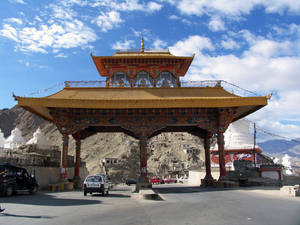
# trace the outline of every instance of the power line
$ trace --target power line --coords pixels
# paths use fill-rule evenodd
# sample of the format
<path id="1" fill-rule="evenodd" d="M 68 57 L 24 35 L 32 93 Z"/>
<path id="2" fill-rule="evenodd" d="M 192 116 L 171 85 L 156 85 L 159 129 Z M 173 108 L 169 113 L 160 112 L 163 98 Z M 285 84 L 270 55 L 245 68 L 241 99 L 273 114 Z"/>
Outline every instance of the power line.
<path id="1" fill-rule="evenodd" d="M 256 126 L 256 130 L 260 131 L 268 135 L 269 135 L 278 141 L 291 147 L 292 147 L 292 148 L 288 150 L 283 152 L 284 153 L 292 149 L 293 149 L 298 152 L 300 152 L 300 150 L 299 150 L 295 148 L 297 146 L 293 146 L 285 142 L 284 142 L 278 138 L 282 138 L 288 141 L 293 141 L 299 143 L 300 143 L 300 141 L 298 141 L 294 139 L 287 138 L 279 135 L 273 134 L 264 130 L 261 128 L 255 125 Z M 253 124 L 256 124 L 251 121 L 245 118 L 244 119 Z"/>

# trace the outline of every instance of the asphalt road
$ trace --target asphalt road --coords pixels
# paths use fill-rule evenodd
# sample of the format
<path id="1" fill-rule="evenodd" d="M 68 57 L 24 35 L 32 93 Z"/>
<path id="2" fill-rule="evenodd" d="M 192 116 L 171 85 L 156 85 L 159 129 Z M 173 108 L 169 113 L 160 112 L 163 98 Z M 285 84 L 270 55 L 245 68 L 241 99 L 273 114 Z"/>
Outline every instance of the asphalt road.
<path id="1" fill-rule="evenodd" d="M 132 192 L 131 187 L 125 186 L 114 187 L 107 196 L 103 196 L 96 194 L 84 196 L 82 191 L 57 192 L 50 192 L 40 191 L 34 197 L 26 193 L 10 197 L 0 197 L 0 203 L 2 207 L 7 209 L 0 214 L 0 224 L 15 225 L 20 224 L 24 225 L 45 224 L 70 224 L 74 225 L 81 224 L 106 224 L 104 225 L 133 224 L 190 224 L 221 225 L 232 224 L 241 225 L 245 224 L 274 225 L 300 225 L 300 197 L 291 197 L 280 195 L 279 188 L 271 187 L 265 187 L 261 188 L 257 187 L 248 188 L 228 189 L 194 187 L 190 187 L 184 184 L 166 184 L 164 185 L 154 185 L 154 190 L 159 193 L 163 200 L 141 200 L 137 198 L 137 193 Z"/>

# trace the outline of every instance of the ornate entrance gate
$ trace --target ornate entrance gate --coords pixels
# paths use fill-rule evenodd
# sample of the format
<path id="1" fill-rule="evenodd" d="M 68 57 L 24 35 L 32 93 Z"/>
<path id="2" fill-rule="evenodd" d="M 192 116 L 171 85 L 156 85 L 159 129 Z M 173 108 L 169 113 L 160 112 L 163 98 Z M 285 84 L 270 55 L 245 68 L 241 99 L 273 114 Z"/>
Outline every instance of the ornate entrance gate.
<path id="1" fill-rule="evenodd" d="M 75 179 L 79 179 L 80 151 L 81 141 L 99 132 L 122 132 L 140 140 L 140 168 L 141 174 L 139 180 L 140 187 L 149 186 L 147 175 L 147 140 L 163 132 L 186 132 L 204 139 L 205 153 L 206 176 L 204 180 L 204 185 L 211 185 L 212 178 L 210 170 L 210 164 L 209 139 L 213 134 L 217 136 L 220 166 L 220 174 L 219 181 L 227 181 L 225 165 L 224 139 L 223 134 L 231 122 L 242 118 L 268 104 L 266 97 L 241 97 L 225 91 L 221 86 L 221 81 L 215 81 L 203 84 L 199 87 L 183 87 L 179 78 L 185 75 L 194 57 L 178 57 L 171 54 L 167 51 L 158 52 L 145 50 L 142 43 L 142 51 L 118 51 L 113 56 L 105 57 L 92 57 L 101 76 L 106 77 L 105 87 L 77 87 L 77 82 L 67 82 L 64 89 L 52 95 L 41 98 L 32 98 L 18 97 L 19 106 L 55 124 L 62 135 L 61 170 L 59 182 L 67 182 L 67 159 L 69 140 L 69 135 L 73 136 L 76 141 L 76 154 Z"/>

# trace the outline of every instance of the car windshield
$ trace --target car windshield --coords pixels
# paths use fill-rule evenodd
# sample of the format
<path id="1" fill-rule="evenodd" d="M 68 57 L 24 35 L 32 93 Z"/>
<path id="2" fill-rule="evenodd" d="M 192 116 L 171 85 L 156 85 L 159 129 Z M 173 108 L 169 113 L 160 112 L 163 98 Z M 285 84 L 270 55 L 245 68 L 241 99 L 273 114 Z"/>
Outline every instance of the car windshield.
<path id="1" fill-rule="evenodd" d="M 89 176 L 86 178 L 86 182 L 102 182 L 102 177 L 100 176 Z"/>

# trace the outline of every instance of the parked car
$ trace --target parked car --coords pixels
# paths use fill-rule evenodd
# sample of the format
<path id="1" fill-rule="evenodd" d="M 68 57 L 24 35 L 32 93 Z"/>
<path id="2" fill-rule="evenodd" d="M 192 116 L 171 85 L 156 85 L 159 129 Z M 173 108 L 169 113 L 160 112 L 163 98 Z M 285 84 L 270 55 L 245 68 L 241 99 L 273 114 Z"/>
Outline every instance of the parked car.
<path id="1" fill-rule="evenodd" d="M 114 187 L 114 183 L 110 182 L 109 183 L 109 187 L 112 188 Z"/>
<path id="2" fill-rule="evenodd" d="M 179 180 L 180 183 L 187 183 L 188 181 L 188 177 L 180 177 Z"/>
<path id="3" fill-rule="evenodd" d="M 175 183 L 175 179 L 171 178 L 166 178 L 165 180 L 164 178 L 164 183 Z M 177 181 L 177 180 L 176 179 L 176 181 Z"/>
<path id="4" fill-rule="evenodd" d="M 85 178 L 84 182 L 83 187 L 84 196 L 88 195 L 86 194 L 88 193 L 92 194 L 93 192 L 102 193 L 103 197 L 105 194 L 109 194 L 109 183 L 104 176 L 100 175 L 89 175 Z"/>
<path id="5" fill-rule="evenodd" d="M 152 177 L 154 178 L 150 178 L 150 183 L 155 184 L 163 184 L 164 182 L 165 181 L 157 177 Z"/>
<path id="6" fill-rule="evenodd" d="M 23 192 L 26 191 L 30 193 L 31 195 L 35 195 L 39 186 L 39 184 L 35 178 L 35 170 L 32 170 L 30 176 L 28 173 L 26 169 L 19 166 L 13 165 L 9 163 L 0 163 L 0 173 L 4 173 L 0 176 L 0 193 L 3 195 L 8 197 L 19 192 Z"/>
<path id="7" fill-rule="evenodd" d="M 130 186 L 132 184 L 137 184 L 137 181 L 133 179 L 127 179 L 125 183 L 126 185 Z"/>

